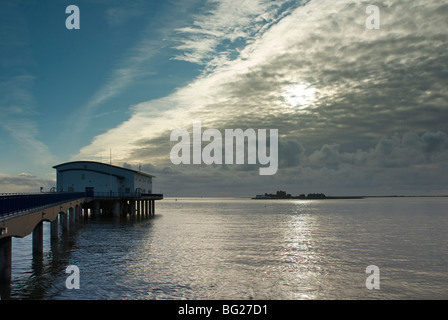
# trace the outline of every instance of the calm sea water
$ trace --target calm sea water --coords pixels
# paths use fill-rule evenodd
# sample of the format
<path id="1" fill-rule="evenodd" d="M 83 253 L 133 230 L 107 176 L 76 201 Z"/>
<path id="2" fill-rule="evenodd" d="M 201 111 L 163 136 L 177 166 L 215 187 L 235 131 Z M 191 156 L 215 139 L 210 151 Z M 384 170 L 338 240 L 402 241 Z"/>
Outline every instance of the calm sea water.
<path id="1" fill-rule="evenodd" d="M 50 244 L 49 224 L 44 224 L 44 257 L 42 263 L 33 262 L 31 251 L 31 237 L 13 240 L 12 299 L 272 299 L 448 299 L 448 198 L 373 198 L 358 200 L 267 200 L 204 198 L 180 198 L 157 201 L 155 218 L 138 220 L 91 219 L 78 224 L 76 231 L 60 237 L 57 243 Z M 380 271 L 380 290 L 366 289 L 366 267 L 376 265 Z M 69 275 L 65 271 L 68 265 L 76 265 L 80 271 L 80 289 L 67 290 L 65 283 Z"/>

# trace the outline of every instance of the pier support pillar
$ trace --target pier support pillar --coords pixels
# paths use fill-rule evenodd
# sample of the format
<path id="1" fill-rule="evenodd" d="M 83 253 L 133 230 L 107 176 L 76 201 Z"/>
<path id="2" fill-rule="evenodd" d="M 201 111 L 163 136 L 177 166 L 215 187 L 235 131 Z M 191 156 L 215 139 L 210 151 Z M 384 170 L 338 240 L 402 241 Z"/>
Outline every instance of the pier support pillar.
<path id="1" fill-rule="evenodd" d="M 99 201 L 95 201 L 94 204 L 94 216 L 97 217 L 100 215 L 100 203 Z"/>
<path id="2" fill-rule="evenodd" d="M 68 230 L 68 218 L 66 213 L 62 212 L 58 215 L 60 215 L 61 224 L 62 228 L 62 231 L 65 232 Z"/>
<path id="3" fill-rule="evenodd" d="M 6 237 L 0 239 L 0 288 L 9 286 L 11 282 L 11 277 L 12 255 L 12 237 Z"/>
<path id="4" fill-rule="evenodd" d="M 73 230 L 74 229 L 75 221 L 75 212 L 73 208 L 69 208 L 68 212 L 67 215 L 68 213 L 69 226 L 69 230 Z"/>
<path id="5" fill-rule="evenodd" d="M 116 201 L 115 201 L 114 205 L 113 216 L 116 217 L 120 217 L 121 213 L 121 204 L 119 200 L 118 200 Z"/>
<path id="6" fill-rule="evenodd" d="M 152 212 L 153 217 L 155 214 L 155 200 L 151 200 L 152 204 L 151 202 Z"/>
<path id="7" fill-rule="evenodd" d="M 51 239 L 53 239 L 53 240 L 58 238 L 59 230 L 59 219 L 58 215 L 57 215 L 54 221 L 51 222 L 50 226 L 51 232 L 50 230 L 51 235 Z"/>
<path id="8" fill-rule="evenodd" d="M 149 205 L 149 201 L 147 200 L 144 201 L 145 207 L 145 216 L 148 217 L 152 214 L 150 214 Z"/>
<path id="9" fill-rule="evenodd" d="M 87 220 L 91 214 L 91 208 L 87 207 L 86 207 L 83 209 L 84 213 L 84 219 Z"/>
<path id="10" fill-rule="evenodd" d="M 138 202 L 138 216 L 141 217 L 142 217 L 142 202 L 140 199 Z"/>
<path id="11" fill-rule="evenodd" d="M 136 202 L 135 200 L 131 200 L 130 203 L 130 211 L 131 217 L 135 217 L 136 211 Z"/>
<path id="12" fill-rule="evenodd" d="M 34 229 L 32 235 L 32 244 L 33 256 L 42 256 L 43 252 L 43 222 L 41 221 Z"/>
<path id="13" fill-rule="evenodd" d="M 80 220 L 82 215 L 82 210 L 80 206 L 76 206 L 75 209 L 75 220 L 76 222 Z"/>

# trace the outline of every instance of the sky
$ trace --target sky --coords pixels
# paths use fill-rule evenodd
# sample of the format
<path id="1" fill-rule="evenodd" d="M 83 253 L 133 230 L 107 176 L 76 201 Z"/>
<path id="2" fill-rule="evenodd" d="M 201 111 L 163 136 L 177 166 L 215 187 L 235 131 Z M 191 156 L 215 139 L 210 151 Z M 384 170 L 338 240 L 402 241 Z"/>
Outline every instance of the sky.
<path id="1" fill-rule="evenodd" d="M 294 195 L 320 192 L 330 195 L 448 195 L 448 3 L 443 0 L 310 0 L 306 1 L 228 0 L 147 1 L 139 0 L 51 0 L 12 0 L 0 2 L 0 193 L 49 191 L 55 184 L 55 165 L 76 160 L 99 161 L 155 174 L 153 191 L 168 196 L 252 196 L 284 190 Z M 201 122 L 202 130 L 215 129 L 224 135 L 225 129 L 278 129 L 278 169 L 274 175 L 259 175 L 260 164 L 173 164 L 169 154 L 177 142 L 169 140 L 171 132 L 180 128 L 192 132 L 194 121 Z M 72 11 L 65 13 L 69 4 L 79 7 L 79 29 L 68 29 L 65 20 L 74 18 Z M 371 4 L 378 8 L 377 15 L 367 9 Z M 370 28 L 369 22 L 378 23 L 378 28 Z"/>

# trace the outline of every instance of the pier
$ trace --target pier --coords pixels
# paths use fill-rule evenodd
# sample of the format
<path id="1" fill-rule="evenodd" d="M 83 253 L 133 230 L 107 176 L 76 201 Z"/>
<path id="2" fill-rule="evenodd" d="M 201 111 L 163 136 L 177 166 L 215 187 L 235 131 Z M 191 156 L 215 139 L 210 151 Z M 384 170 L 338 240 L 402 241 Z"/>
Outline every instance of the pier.
<path id="1" fill-rule="evenodd" d="M 8 286 L 11 281 L 12 253 L 12 237 L 22 238 L 32 234 L 32 245 L 33 259 L 42 259 L 43 249 L 43 222 L 50 222 L 50 235 L 52 241 L 58 239 L 60 227 L 64 230 L 73 229 L 78 220 L 104 216 L 112 216 L 118 218 L 149 218 L 155 216 L 155 201 L 163 199 L 163 194 L 149 194 L 127 195 L 111 194 L 107 195 L 97 194 L 88 196 L 84 193 L 67 193 L 21 194 L 0 195 L 0 287 Z"/>
<path id="2" fill-rule="evenodd" d="M 57 166 L 57 188 L 60 192 L 54 192 L 31 194 L 0 194 L 0 287 L 1 291 L 7 291 L 11 283 L 12 257 L 12 237 L 22 238 L 32 234 L 32 247 L 33 259 L 41 260 L 43 253 L 43 222 L 50 222 L 50 236 L 52 241 L 58 240 L 60 227 L 63 231 L 72 230 L 81 219 L 97 218 L 104 216 L 110 216 L 118 219 L 125 218 L 152 218 L 155 214 L 155 201 L 163 199 L 163 194 L 152 194 L 152 180 L 153 176 L 132 170 L 94 162 L 74 162 Z M 107 184 L 103 182 L 106 175 Z"/>

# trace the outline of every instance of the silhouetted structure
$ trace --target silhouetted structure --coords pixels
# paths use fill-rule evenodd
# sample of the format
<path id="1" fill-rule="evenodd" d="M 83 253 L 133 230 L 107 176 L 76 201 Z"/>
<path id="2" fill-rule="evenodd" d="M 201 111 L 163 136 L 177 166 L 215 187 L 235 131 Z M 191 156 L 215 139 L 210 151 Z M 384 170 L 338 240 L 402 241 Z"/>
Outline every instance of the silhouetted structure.
<path id="1" fill-rule="evenodd" d="M 324 199 L 326 198 L 325 194 L 321 193 L 311 193 L 307 195 L 303 194 L 301 194 L 298 196 L 292 196 L 291 194 L 287 194 L 286 191 L 280 190 L 275 193 L 277 194 L 270 194 L 266 193 L 263 195 L 258 195 L 257 194 L 255 198 L 252 199 Z"/>

